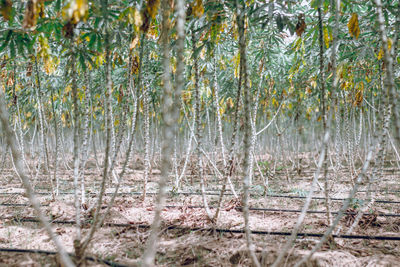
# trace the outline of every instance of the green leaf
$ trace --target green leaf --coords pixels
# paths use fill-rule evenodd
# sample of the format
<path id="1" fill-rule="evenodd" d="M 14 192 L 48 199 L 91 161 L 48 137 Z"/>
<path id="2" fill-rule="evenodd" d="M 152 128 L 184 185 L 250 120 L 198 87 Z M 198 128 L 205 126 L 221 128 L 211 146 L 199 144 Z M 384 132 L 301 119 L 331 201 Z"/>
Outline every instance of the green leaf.
<path id="1" fill-rule="evenodd" d="M 10 56 L 11 58 L 15 58 L 16 56 L 15 43 L 16 42 L 12 41 L 10 43 Z"/>
<path id="2" fill-rule="evenodd" d="M 90 40 L 88 44 L 89 49 L 94 49 L 94 45 L 96 41 L 97 38 L 95 37 L 97 37 L 96 34 L 92 34 L 90 38 Z"/>
<path id="3" fill-rule="evenodd" d="M 79 62 L 83 71 L 86 71 L 86 67 L 85 60 L 81 52 L 79 55 Z"/>
<path id="4" fill-rule="evenodd" d="M 60 11 L 61 7 L 61 1 L 63 0 L 56 0 L 55 9 L 58 11 Z"/>
<path id="5" fill-rule="evenodd" d="M 203 45 L 202 45 L 194 50 L 192 57 L 195 58 L 197 58 L 199 54 L 205 45 L 204 43 Z"/>
<path id="6" fill-rule="evenodd" d="M 95 64 L 90 56 L 86 56 L 86 59 L 92 67 L 93 68 L 95 68 Z"/>
<path id="7" fill-rule="evenodd" d="M 284 22 L 280 14 L 276 17 L 276 22 L 278 30 L 281 32 L 283 30 L 284 26 Z"/>
<path id="8" fill-rule="evenodd" d="M 3 44 L 0 48 L 0 52 L 2 52 L 7 46 L 10 41 L 12 33 L 12 31 L 10 30 L 8 31 Z"/>
<path id="9" fill-rule="evenodd" d="M 18 53 L 21 57 L 24 53 L 24 43 L 25 43 L 24 39 L 19 36 L 18 37 L 16 42 L 18 50 Z"/>
<path id="10" fill-rule="evenodd" d="M 102 48 L 103 46 L 100 38 L 96 38 L 97 44 L 96 49 L 97 47 L 97 52 L 101 52 L 102 50 Z"/>
<path id="11" fill-rule="evenodd" d="M 312 0 L 311 5 L 311 7 L 316 9 L 320 6 L 321 2 L 321 0 Z"/>

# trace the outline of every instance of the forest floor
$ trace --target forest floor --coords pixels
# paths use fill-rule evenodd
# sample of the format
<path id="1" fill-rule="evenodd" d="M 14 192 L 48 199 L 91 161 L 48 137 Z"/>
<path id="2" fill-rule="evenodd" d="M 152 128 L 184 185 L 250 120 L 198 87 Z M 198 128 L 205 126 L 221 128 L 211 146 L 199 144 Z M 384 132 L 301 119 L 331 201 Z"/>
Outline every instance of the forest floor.
<path id="1" fill-rule="evenodd" d="M 163 220 L 157 252 L 156 263 L 160 266 L 248 266 L 250 262 L 246 254 L 246 245 L 243 233 L 225 233 L 201 230 L 197 228 L 212 228 L 242 230 L 244 225 L 240 204 L 232 195 L 225 195 L 220 216 L 216 225 L 210 223 L 203 208 L 199 207 L 203 205 L 197 180 L 193 177 L 193 183 L 198 186 L 191 186 L 191 176 L 182 182 L 182 191 L 187 194 L 169 194 L 167 204 L 162 213 Z M 122 225 L 105 225 L 96 234 L 88 252 L 93 258 L 102 259 L 133 267 L 143 252 L 153 215 L 155 194 L 149 194 L 144 202 L 138 192 L 142 191 L 143 168 L 139 158 L 127 172 L 115 204 L 106 220 L 107 223 L 117 223 Z M 290 232 L 296 223 L 299 213 L 295 210 L 301 210 L 311 183 L 314 168 L 312 163 L 308 164 L 303 161 L 301 171 L 278 165 L 276 173 L 270 178 L 266 196 L 257 171 L 249 206 L 271 210 L 250 210 L 250 229 L 271 232 Z M 0 183 L 0 248 L 36 249 L 54 251 L 55 247 L 39 224 L 28 220 L 35 218 L 35 214 L 30 206 L 18 179 L 10 166 L 2 171 Z M 309 266 L 398 266 L 400 255 L 400 241 L 336 238 L 314 255 Z M 65 193 L 72 190 L 72 170 L 60 168 L 59 174 L 62 194 L 52 200 L 47 174 L 39 175 L 36 181 L 36 191 L 44 210 L 55 222 L 52 227 L 70 251 L 74 251 L 72 247 L 75 230 L 74 225 L 60 223 L 60 221 L 75 221 L 73 195 Z M 393 216 L 370 215 L 363 217 L 359 226 L 354 229 L 352 235 L 399 237 L 400 227 L 400 217 Z M 92 160 L 85 170 L 85 182 L 88 195 L 88 205 L 84 207 L 84 218 L 83 234 L 88 231 L 94 212 L 92 208 L 97 198 L 96 194 L 101 178 L 101 171 Z M 287 236 L 277 235 L 253 234 L 252 236 L 259 257 L 265 266 L 271 264 L 284 244 Z M 56 261 L 54 256 L 13 252 L 0 252 L 0 266 L 55 266 Z M 398 182 L 400 171 L 389 162 L 385 166 L 383 179 L 379 182 L 377 200 L 400 201 L 400 186 Z M 352 185 L 349 173 L 340 170 L 335 174 L 331 169 L 328 173 L 331 185 L 331 211 L 338 211 L 342 203 L 334 198 L 345 198 Z M 320 238 L 305 236 L 298 238 L 284 265 L 290 266 L 310 251 Z M 328 226 L 326 213 L 308 213 L 301 233 L 324 233 Z M 218 198 L 219 186 L 210 168 L 207 177 L 207 199 L 210 206 L 215 206 Z M 394 203 L 376 202 L 369 213 L 400 214 L 400 202 Z M 155 165 L 152 170 L 147 192 L 156 193 L 159 171 Z M 339 224 L 340 234 L 345 234 L 355 216 L 348 213 Z M 324 199 L 315 199 L 308 210 L 317 211 L 325 211 Z M 365 185 L 351 205 L 355 211 L 365 195 Z M 105 264 L 88 261 L 88 266 L 101 266 Z M 260 162 L 263 172 L 269 163 L 265 160 Z M 113 192 L 113 182 L 109 181 L 107 192 Z M 195 169 L 190 164 L 187 174 L 195 174 Z M 323 191 L 318 189 L 314 196 L 323 197 Z M 111 197 L 107 195 L 104 201 L 103 210 Z M 236 188 L 241 188 L 240 182 Z"/>

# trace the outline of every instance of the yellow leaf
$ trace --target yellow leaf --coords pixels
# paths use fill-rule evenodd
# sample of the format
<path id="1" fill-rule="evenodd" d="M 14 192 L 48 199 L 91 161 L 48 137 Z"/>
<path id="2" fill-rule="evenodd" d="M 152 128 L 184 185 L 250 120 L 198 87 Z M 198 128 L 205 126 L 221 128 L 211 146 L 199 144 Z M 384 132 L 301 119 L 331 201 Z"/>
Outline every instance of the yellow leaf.
<path id="1" fill-rule="evenodd" d="M 205 59 L 206 51 L 206 47 L 204 46 L 201 51 L 200 53 L 200 57 L 203 61 Z"/>
<path id="2" fill-rule="evenodd" d="M 206 95 L 208 99 L 210 97 L 212 92 L 211 93 L 211 89 L 212 88 L 208 87 L 206 89 Z"/>
<path id="3" fill-rule="evenodd" d="M 234 106 L 233 100 L 230 96 L 228 99 L 227 97 L 227 105 L 229 108 L 233 108 Z"/>
<path id="4" fill-rule="evenodd" d="M 363 100 L 364 83 L 361 81 L 357 86 L 355 98 L 355 101 L 353 103 L 354 106 L 360 106 L 362 104 Z"/>
<path id="5" fill-rule="evenodd" d="M 204 11 L 204 9 L 203 5 L 202 0 L 195 0 L 194 7 L 193 5 L 192 11 L 195 16 L 199 18 L 203 15 Z"/>
<path id="6" fill-rule="evenodd" d="M 182 93 L 182 98 L 183 100 L 186 104 L 190 102 L 191 98 L 191 91 L 189 90 L 187 90 Z"/>
<path id="7" fill-rule="evenodd" d="M 0 1 L 0 12 L 4 18 L 5 20 L 9 20 L 12 13 L 12 4 L 11 0 L 2 0 L 4 1 Z"/>
<path id="8" fill-rule="evenodd" d="M 134 74 L 138 74 L 139 70 L 139 57 L 137 53 L 135 53 L 132 55 L 132 59 L 131 72 Z"/>
<path id="9" fill-rule="evenodd" d="M 276 107 L 278 107 L 279 104 L 275 97 L 272 97 L 272 104 Z"/>
<path id="10" fill-rule="evenodd" d="M 99 54 L 101 55 L 97 56 L 95 60 L 96 66 L 101 66 L 105 61 L 104 55 L 103 54 Z"/>
<path id="11" fill-rule="evenodd" d="M 32 114 L 31 112 L 27 112 L 26 115 L 27 118 L 30 118 Z"/>
<path id="12" fill-rule="evenodd" d="M 219 110 L 221 116 L 222 115 L 225 113 L 225 105 L 223 106 L 221 106 Z"/>
<path id="13" fill-rule="evenodd" d="M 219 101 L 219 105 L 222 106 L 224 103 L 224 98 L 221 98 Z"/>
<path id="14" fill-rule="evenodd" d="M 151 58 L 149 59 L 157 60 L 158 58 L 158 56 L 156 52 L 152 50 L 150 53 L 149 57 Z"/>
<path id="15" fill-rule="evenodd" d="M 384 53 L 382 48 L 381 48 L 377 56 L 377 59 L 380 60 L 382 59 Z"/>
<path id="16" fill-rule="evenodd" d="M 58 65 L 58 63 L 57 58 L 55 61 L 53 57 L 49 56 L 48 56 L 44 58 L 44 62 L 45 72 L 50 75 L 51 74 L 55 71 Z"/>
<path id="17" fill-rule="evenodd" d="M 137 28 L 139 28 L 143 23 L 142 17 L 139 11 L 138 9 L 137 11 L 136 7 L 133 12 L 134 23 Z"/>
<path id="18" fill-rule="evenodd" d="M 130 49 L 132 50 L 133 49 L 138 45 L 139 41 L 139 36 L 136 35 L 134 39 L 132 41 L 130 45 Z"/>
<path id="19" fill-rule="evenodd" d="M 311 82 L 311 86 L 315 89 L 317 86 L 317 84 L 315 80 L 314 80 L 312 81 Z"/>
<path id="20" fill-rule="evenodd" d="M 69 0 L 67 4 L 63 7 L 62 12 L 63 19 L 67 21 L 71 21 L 73 24 L 77 24 L 78 22 L 82 20 L 86 20 L 88 13 L 88 0 Z"/>
<path id="21" fill-rule="evenodd" d="M 329 45 L 330 39 L 327 27 L 325 27 L 323 33 L 323 37 L 326 48 L 329 48 Z"/>
<path id="22" fill-rule="evenodd" d="M 392 40 L 390 37 L 388 40 L 388 48 L 389 52 L 392 46 Z"/>
<path id="23" fill-rule="evenodd" d="M 159 5 L 160 4 L 160 0 L 148 0 L 146 8 L 151 18 L 154 19 L 157 14 Z"/>
<path id="24" fill-rule="evenodd" d="M 64 93 L 64 94 L 68 94 L 72 89 L 73 88 L 69 85 L 65 88 Z"/>
<path id="25" fill-rule="evenodd" d="M 348 27 L 349 32 L 351 36 L 356 38 L 357 40 L 360 33 L 360 31 L 358 17 L 357 13 L 353 13 L 347 25 Z"/>
<path id="26" fill-rule="evenodd" d="M 310 107 L 308 107 L 306 111 L 306 117 L 309 121 L 311 117 L 312 108 Z"/>
<path id="27" fill-rule="evenodd" d="M 81 19 L 85 19 L 86 16 L 88 11 L 88 4 L 87 0 L 76 0 L 77 9 L 76 11 L 78 18 L 79 16 L 80 21 Z"/>
<path id="28" fill-rule="evenodd" d="M 240 55 L 239 53 L 237 54 L 233 57 L 234 69 L 234 74 L 235 78 L 238 78 L 239 76 L 239 69 L 240 59 Z"/>
<path id="29" fill-rule="evenodd" d="M 156 40 L 158 36 L 158 31 L 156 27 L 154 26 L 150 28 L 147 33 L 146 37 L 150 39 Z"/>
<path id="30" fill-rule="evenodd" d="M 383 58 L 384 52 L 382 47 L 379 52 L 377 58 L 379 59 L 377 60 L 381 60 Z M 387 42 L 388 42 L 388 49 L 390 52 L 392 45 L 392 40 L 390 37 Z"/>
<path id="31" fill-rule="evenodd" d="M 25 13 L 23 23 L 23 28 L 26 29 L 33 30 L 36 26 L 38 15 L 38 5 L 37 0 L 29 0 L 26 5 Z"/>
<path id="32" fill-rule="evenodd" d="M 79 90 L 78 93 L 78 97 L 80 102 L 83 102 L 84 95 L 83 91 Z"/>

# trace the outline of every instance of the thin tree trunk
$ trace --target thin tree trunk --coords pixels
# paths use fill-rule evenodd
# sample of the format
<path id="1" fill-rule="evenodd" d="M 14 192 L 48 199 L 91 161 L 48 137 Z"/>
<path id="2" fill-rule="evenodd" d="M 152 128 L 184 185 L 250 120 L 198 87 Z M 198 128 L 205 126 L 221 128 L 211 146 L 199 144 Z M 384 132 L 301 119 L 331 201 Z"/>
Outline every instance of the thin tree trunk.
<path id="1" fill-rule="evenodd" d="M 197 165 L 198 171 L 197 176 L 200 181 L 203 203 L 203 204 L 209 220 L 213 220 L 213 216 L 209 207 L 207 199 L 205 193 L 205 181 L 204 174 L 201 148 L 202 144 L 202 139 L 201 132 L 202 130 L 200 116 L 201 104 L 201 100 L 199 86 L 199 79 L 198 62 L 198 58 L 193 58 L 194 62 L 194 67 L 193 65 L 194 73 L 194 100 L 195 104 L 194 109 L 195 122 L 196 126 L 195 133 L 195 137 L 197 141 L 196 153 L 197 159 Z M 194 30 L 194 27 L 192 27 L 192 49 L 193 55 L 195 50 L 197 41 Z"/>
<path id="2" fill-rule="evenodd" d="M 80 117 L 79 110 L 78 102 L 77 81 L 77 74 L 75 69 L 76 65 L 76 52 L 75 41 L 73 38 L 71 41 L 72 51 L 71 60 L 72 82 L 72 89 L 73 111 L 74 128 L 73 131 L 73 165 L 74 187 L 74 194 L 76 229 L 76 236 L 74 240 L 74 246 L 77 257 L 80 260 L 82 256 L 80 248 L 81 242 L 81 206 L 80 195 L 79 172 L 79 127 L 80 129 L 79 122 Z M 79 261 L 77 265 L 80 265 Z"/>
<path id="3" fill-rule="evenodd" d="M 251 185 L 253 181 L 254 171 L 253 172 L 254 167 L 255 157 L 255 147 L 257 139 L 257 132 L 256 128 L 257 116 L 258 107 L 261 88 L 261 86 L 263 82 L 263 78 L 260 78 L 260 83 L 258 87 L 255 99 L 253 103 L 253 107 L 250 111 L 249 117 L 250 115 L 251 129 L 250 148 L 249 169 L 249 184 Z M 261 75 L 262 77 L 262 72 Z"/>
<path id="4" fill-rule="evenodd" d="M 318 244 L 311 250 L 309 254 L 296 264 L 295 267 L 300 267 L 310 259 L 314 253 L 320 249 L 324 243 L 328 240 L 336 226 L 337 226 L 345 213 L 351 201 L 354 197 L 358 190 L 359 186 L 363 180 L 369 167 L 370 162 L 373 157 L 373 151 L 375 150 L 375 146 L 371 145 L 368 153 L 363 165 L 363 167 L 360 173 L 357 177 L 355 184 L 349 194 L 344 203 L 342 207 L 339 211 L 335 219 L 331 225 L 321 238 Z"/>
<path id="5" fill-rule="evenodd" d="M 271 267 L 276 267 L 280 266 L 286 254 L 292 246 L 302 225 L 306 215 L 306 213 L 309 208 L 314 191 L 316 186 L 318 182 L 318 178 L 327 152 L 327 148 L 330 138 L 330 130 L 333 113 L 333 107 L 329 111 L 327 121 L 326 128 L 320 150 L 319 159 L 310 190 L 308 194 L 301 212 L 295 225 L 291 235 L 286 242 L 284 246 L 281 250 L 277 258 Z M 335 11 L 335 25 L 333 29 L 332 54 L 331 52 L 332 74 L 333 83 L 332 86 L 332 103 L 336 103 L 336 92 L 338 85 L 338 79 L 336 71 L 337 68 L 336 63 L 336 55 L 338 47 L 338 43 L 337 41 L 338 37 L 339 21 L 339 14 L 340 0 L 336 0 Z"/>
<path id="6" fill-rule="evenodd" d="M 393 107 L 394 125 L 395 132 L 394 137 L 398 146 L 400 146 L 400 118 L 398 109 L 398 105 L 399 95 L 395 85 L 394 78 L 393 63 L 393 59 L 391 51 L 389 51 L 387 34 L 385 27 L 385 21 L 382 10 L 382 4 L 381 0 L 374 0 L 376 6 L 376 10 L 378 18 L 379 28 L 379 33 L 381 38 L 384 55 L 384 61 L 386 68 L 385 78 L 384 83 L 386 88 L 389 92 L 390 96 L 390 103 Z M 396 21 L 397 27 L 400 22 L 397 15 Z M 394 43 L 398 43 L 396 39 Z M 398 29 L 395 30 L 398 31 Z"/>
<path id="7" fill-rule="evenodd" d="M 321 90 L 321 97 L 322 113 L 323 131 L 326 132 L 326 117 L 325 88 L 324 65 L 324 52 L 323 29 L 322 7 L 322 3 L 321 1 L 318 10 L 319 37 L 320 55 L 319 53 L 320 65 L 320 72 L 319 74 Z M 329 226 L 331 222 L 329 191 L 328 171 L 327 166 L 327 159 L 329 151 L 329 146 L 327 146 L 327 152 L 326 150 L 323 166 L 324 185 L 325 205 L 327 219 L 327 223 Z"/>
<path id="8" fill-rule="evenodd" d="M 111 60 L 110 33 L 106 22 L 105 28 L 106 30 L 104 39 L 105 53 L 105 74 L 106 78 L 105 99 L 105 115 L 106 137 L 106 144 L 104 162 L 102 178 L 99 195 L 97 200 L 93 222 L 88 234 L 82 240 L 77 250 L 80 251 L 81 258 L 77 260 L 81 261 L 84 254 L 97 229 L 100 227 L 100 214 L 102 202 L 105 191 L 105 186 L 107 179 L 109 171 L 110 146 L 111 138 L 112 125 L 111 124 L 111 110 L 112 88 L 111 65 Z M 108 0 L 102 0 L 102 7 L 105 17 L 107 16 Z M 104 19 L 107 21 L 107 18 Z"/>
<path id="9" fill-rule="evenodd" d="M 26 175 L 20 152 L 19 152 L 17 143 L 16 142 L 15 134 L 12 130 L 9 124 L 9 117 L 4 98 L 3 90 L 0 90 L 0 120 L 2 124 L 3 128 L 3 132 L 5 136 L 7 143 L 11 149 L 13 161 L 24 186 L 28 197 L 31 204 L 37 214 L 40 221 L 43 225 L 46 231 L 54 243 L 59 253 L 62 264 L 67 267 L 71 267 L 75 266 L 68 255 L 65 247 L 53 231 L 49 222 L 49 220 L 42 211 L 39 202 L 34 193 L 34 191 L 29 181 L 29 177 Z"/>
<path id="10" fill-rule="evenodd" d="M 223 162 L 224 167 L 227 165 L 225 153 L 225 147 L 223 139 L 222 121 L 219 102 L 220 100 L 219 93 L 219 89 L 217 77 L 217 68 L 216 55 L 216 51 L 214 51 L 214 67 L 213 72 L 214 86 L 214 98 L 213 96 L 214 101 L 215 111 L 217 119 L 218 135 L 220 144 L 221 154 Z"/>
<path id="11" fill-rule="evenodd" d="M 91 99 L 91 89 L 90 76 L 90 72 L 86 72 L 85 75 L 85 82 L 86 86 L 85 91 L 85 112 L 84 116 L 83 137 L 81 157 L 80 171 L 81 193 L 81 202 L 82 204 L 86 202 L 85 191 L 85 179 L 84 170 L 88 159 L 89 151 L 89 116 L 93 116 L 91 114 L 91 107 L 90 103 Z"/>
<path id="12" fill-rule="evenodd" d="M 151 169 L 150 154 L 150 116 L 149 111 L 150 99 L 149 92 L 150 88 L 146 84 L 143 93 L 143 105 L 144 127 L 144 150 L 145 148 L 144 161 L 145 166 L 144 173 L 143 195 L 143 201 L 144 201 L 146 197 L 147 185 L 149 177 L 150 169 Z"/>
<path id="13" fill-rule="evenodd" d="M 39 70 L 37 59 L 36 55 L 35 57 L 35 61 L 36 79 L 36 95 L 38 103 L 38 110 L 40 127 L 42 146 L 42 154 L 44 158 L 45 169 L 49 174 L 49 165 L 48 152 L 47 137 L 45 132 L 44 121 L 44 113 L 42 103 L 41 90 L 41 86 Z"/>
<path id="14" fill-rule="evenodd" d="M 166 184 L 171 167 L 171 155 L 173 151 L 173 141 L 176 135 L 176 126 L 178 122 L 179 114 L 175 100 L 179 100 L 181 91 L 184 84 L 183 80 L 184 62 L 183 53 L 185 36 L 184 32 L 185 12 L 183 0 L 176 0 L 177 26 L 178 41 L 177 56 L 178 54 L 177 62 L 176 87 L 174 92 L 171 82 L 170 57 L 169 38 L 169 21 L 170 11 L 169 0 L 162 0 L 162 34 L 161 38 L 163 53 L 163 66 L 164 70 L 163 81 L 163 86 L 164 90 L 162 106 L 163 129 L 163 135 L 161 167 L 161 176 L 159 182 L 159 190 L 156 201 L 155 208 L 155 213 L 151 227 L 151 231 L 142 260 L 142 266 L 154 266 L 154 260 L 156 252 L 156 247 L 158 232 L 161 222 L 161 212 L 163 208 L 166 196 Z"/>
<path id="15" fill-rule="evenodd" d="M 261 266 L 255 253 L 255 248 L 252 242 L 249 221 L 249 209 L 248 205 L 250 176 L 249 164 L 251 149 L 251 124 L 252 124 L 250 116 L 251 109 L 250 108 L 250 92 L 251 88 L 249 87 L 247 69 L 246 41 L 245 32 L 245 11 L 246 5 L 244 4 L 240 9 L 238 0 L 236 0 L 236 11 L 239 41 L 240 63 L 240 70 L 241 68 L 240 76 L 242 77 L 244 97 L 244 125 L 245 129 L 244 140 L 244 146 L 243 177 L 243 213 L 245 225 L 245 232 L 248 252 L 249 252 L 253 265 L 257 266 Z"/>

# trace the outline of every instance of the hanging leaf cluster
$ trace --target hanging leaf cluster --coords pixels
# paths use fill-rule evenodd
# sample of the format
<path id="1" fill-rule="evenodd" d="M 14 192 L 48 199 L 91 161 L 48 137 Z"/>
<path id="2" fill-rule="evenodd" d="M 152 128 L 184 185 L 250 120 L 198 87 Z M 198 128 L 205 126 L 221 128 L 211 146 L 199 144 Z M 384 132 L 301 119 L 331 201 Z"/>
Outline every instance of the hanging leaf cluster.
<path id="1" fill-rule="evenodd" d="M 358 39 L 360 32 L 358 17 L 357 13 L 353 13 L 347 25 L 348 27 L 349 32 L 351 36 L 357 39 Z"/>
<path id="2" fill-rule="evenodd" d="M 67 4 L 63 7 L 62 12 L 62 16 L 64 20 L 66 23 L 63 28 L 63 32 L 66 38 L 72 38 L 73 35 L 73 31 L 76 26 L 78 22 L 87 20 L 88 14 L 88 0 L 69 0 Z"/>
<path id="3" fill-rule="evenodd" d="M 194 4 L 192 8 L 192 12 L 194 15 L 195 16 L 199 18 L 203 15 L 204 11 L 203 3 L 202 0 L 195 0 Z"/>
<path id="4" fill-rule="evenodd" d="M 361 106 L 361 105 L 363 102 L 364 84 L 363 81 L 362 83 L 361 81 L 356 87 L 355 98 L 353 102 L 353 105 L 356 106 Z"/>
<path id="5" fill-rule="evenodd" d="M 142 32 L 146 33 L 149 29 L 150 25 L 152 19 L 155 19 L 156 15 L 157 15 L 160 3 L 160 0 L 147 0 L 146 6 L 147 7 L 143 9 L 142 16 L 142 20 L 143 22 L 141 28 Z"/>
<path id="6" fill-rule="evenodd" d="M 4 19 L 6 20 L 10 20 L 10 16 L 12 11 L 12 4 L 11 0 L 0 0 L 0 12 Z"/>
<path id="7" fill-rule="evenodd" d="M 306 28 L 306 22 L 305 24 L 304 14 L 300 14 L 298 17 L 298 22 L 296 26 L 296 35 L 300 37 L 301 37 Z"/>
<path id="8" fill-rule="evenodd" d="M 77 24 L 78 22 L 82 20 L 86 20 L 86 19 L 88 15 L 88 1 L 86 0 L 69 0 L 69 1 L 64 7 L 62 10 L 62 15 L 64 20 L 69 22 L 73 24 Z"/>
<path id="9" fill-rule="evenodd" d="M 381 60 L 383 58 L 384 52 L 383 47 L 382 47 L 379 52 L 377 56 L 378 60 Z M 388 51 L 390 51 L 392 46 L 392 42 L 393 42 L 391 38 L 388 38 L 387 44 L 388 46 Z"/>
<path id="10" fill-rule="evenodd" d="M 39 10 L 38 6 L 39 1 L 37 0 L 28 0 L 27 4 L 26 5 L 25 13 L 23 23 L 23 28 L 31 30 L 33 30 L 36 26 L 38 15 L 38 10 Z"/>

